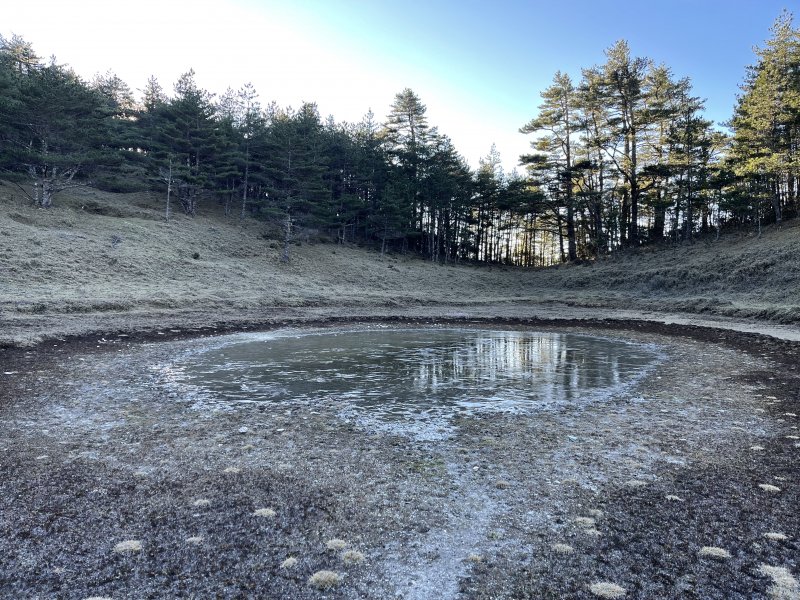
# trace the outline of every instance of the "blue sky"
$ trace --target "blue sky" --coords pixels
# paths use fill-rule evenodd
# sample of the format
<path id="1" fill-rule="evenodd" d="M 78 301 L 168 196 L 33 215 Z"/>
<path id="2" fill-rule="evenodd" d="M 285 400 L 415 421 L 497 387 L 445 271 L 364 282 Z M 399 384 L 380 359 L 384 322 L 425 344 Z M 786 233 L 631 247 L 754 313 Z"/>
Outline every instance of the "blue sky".
<path id="1" fill-rule="evenodd" d="M 558 2 L 409 0 L 390 2 L 377 0 L 231 1 L 138 0 L 135 4 L 116 0 L 30 0 L 3 8 L 2 34 L 18 33 L 30 41 L 41 55 L 55 54 L 87 78 L 112 68 L 135 89 L 142 88 L 148 76 L 154 73 L 168 91 L 181 73 L 194 67 L 200 84 L 216 93 L 252 81 L 263 101 L 296 106 L 302 101 L 317 101 L 323 115 L 332 114 L 338 120 L 358 121 L 370 107 L 382 121 L 396 93 L 410 86 L 428 106 L 429 121 L 451 137 L 473 167 L 495 142 L 508 169 L 513 168 L 519 154 L 526 151 L 529 140 L 516 130 L 536 114 L 540 94 L 558 69 L 579 80 L 581 68 L 604 62 L 603 50 L 624 37 L 634 53 L 668 65 L 676 77 L 691 77 L 696 95 L 707 99 L 707 117 L 719 122 L 729 118 L 747 65 L 754 63 L 753 46 L 762 45 L 769 36 L 769 27 L 784 8 L 800 14 L 798 2 L 758 0 L 585 1 Z"/>

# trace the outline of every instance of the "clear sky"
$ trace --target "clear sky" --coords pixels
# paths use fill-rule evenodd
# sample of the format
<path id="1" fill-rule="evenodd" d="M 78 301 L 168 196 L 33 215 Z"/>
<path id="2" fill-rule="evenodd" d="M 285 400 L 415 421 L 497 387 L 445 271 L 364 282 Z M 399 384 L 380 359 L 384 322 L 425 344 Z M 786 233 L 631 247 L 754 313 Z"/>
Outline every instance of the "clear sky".
<path id="1" fill-rule="evenodd" d="M 754 63 L 753 46 L 762 45 L 769 36 L 769 28 L 784 7 L 796 14 L 795 25 L 800 21 L 799 0 L 517 0 L 282 0 L 29 0 L 3 3 L 0 34 L 20 34 L 44 57 L 54 55 L 86 78 L 112 69 L 138 93 L 153 74 L 169 93 L 180 74 L 193 67 L 200 85 L 217 94 L 252 81 L 264 105 L 273 100 L 284 106 L 316 101 L 323 117 L 332 114 L 337 121 L 358 121 L 370 109 L 383 121 L 396 93 L 410 86 L 428 107 L 429 122 L 451 137 L 460 152 L 474 168 L 495 142 L 508 171 L 528 148 L 529 139 L 517 130 L 536 114 L 540 94 L 558 69 L 579 80 L 580 69 L 604 62 L 603 51 L 624 37 L 636 56 L 645 56 L 671 67 L 676 77 L 691 77 L 696 95 L 707 99 L 707 117 L 719 122 L 730 118 L 746 65 Z"/>

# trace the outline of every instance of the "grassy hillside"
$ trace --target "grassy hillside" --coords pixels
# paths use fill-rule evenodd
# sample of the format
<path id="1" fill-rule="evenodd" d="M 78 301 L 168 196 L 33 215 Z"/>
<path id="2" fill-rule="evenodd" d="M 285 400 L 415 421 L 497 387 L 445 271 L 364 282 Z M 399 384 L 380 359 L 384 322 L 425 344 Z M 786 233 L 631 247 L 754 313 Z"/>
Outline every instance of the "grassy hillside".
<path id="1" fill-rule="evenodd" d="M 730 233 L 718 240 L 620 253 L 596 263 L 535 270 L 497 267 L 443 266 L 402 255 L 383 256 L 362 248 L 299 241 L 289 264 L 280 263 L 280 242 L 269 238 L 267 224 L 251 219 L 225 218 L 221 208 L 208 201 L 195 219 L 179 214 L 165 223 L 161 196 L 148 193 L 111 194 L 89 189 L 76 190 L 60 196 L 50 210 L 34 209 L 16 186 L 0 185 L 0 309 L 7 323 L 22 319 L 35 325 L 37 317 L 64 315 L 91 317 L 103 313 L 160 314 L 167 323 L 172 315 L 200 312 L 222 318 L 242 313 L 257 314 L 285 307 L 320 306 L 410 306 L 423 304 L 556 303 L 577 306 L 702 313 L 789 323 L 800 322 L 800 229 L 794 223 L 766 231 L 760 238 L 748 232 Z"/>

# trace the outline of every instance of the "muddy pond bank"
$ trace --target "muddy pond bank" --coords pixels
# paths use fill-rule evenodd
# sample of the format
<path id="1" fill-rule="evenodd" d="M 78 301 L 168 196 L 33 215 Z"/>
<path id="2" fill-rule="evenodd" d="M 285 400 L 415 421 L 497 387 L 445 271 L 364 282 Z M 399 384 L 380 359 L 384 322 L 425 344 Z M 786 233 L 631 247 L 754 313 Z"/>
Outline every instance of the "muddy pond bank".
<path id="1" fill-rule="evenodd" d="M 265 597 L 272 598 L 591 598 L 623 588 L 627 598 L 770 598 L 782 584 L 789 594 L 797 576 L 800 529 L 798 486 L 798 344 L 758 335 L 704 328 L 637 322 L 538 321 L 516 318 L 483 320 L 449 319 L 459 326 L 579 331 L 657 345 L 666 356 L 652 376 L 610 400 L 543 413 L 460 418 L 448 438 L 426 442 L 361 428 L 332 407 L 305 405 L 276 410 L 254 405 L 202 411 L 169 382 L 169 364 L 210 344 L 195 331 L 152 332 L 149 342 L 129 333 L 76 338 L 2 351 L 0 417 L 3 480 L 0 484 L 0 591 L 8 597 L 63 598 Z M 340 578 L 331 587 L 321 591 L 308 581 L 318 571 L 330 571 Z M 447 320 L 401 317 L 388 323 L 393 327 L 445 324 Z M 335 316 L 313 326 L 341 327 L 346 319 Z M 388 322 L 385 316 L 355 324 L 372 329 Z"/>

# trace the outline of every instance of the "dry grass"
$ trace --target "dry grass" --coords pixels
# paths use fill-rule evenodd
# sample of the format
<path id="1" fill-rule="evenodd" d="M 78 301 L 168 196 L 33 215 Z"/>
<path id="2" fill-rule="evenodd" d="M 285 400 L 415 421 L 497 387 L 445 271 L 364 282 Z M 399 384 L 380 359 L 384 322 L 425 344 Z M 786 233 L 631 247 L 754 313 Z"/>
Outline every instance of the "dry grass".
<path id="1" fill-rule="evenodd" d="M 771 484 L 759 484 L 758 487 L 764 491 L 772 493 L 777 493 L 781 491 L 781 488 L 773 485 Z"/>
<path id="2" fill-rule="evenodd" d="M 325 545 L 328 550 L 339 551 L 344 550 L 348 546 L 348 542 L 338 538 L 334 538 L 327 541 Z"/>
<path id="3" fill-rule="evenodd" d="M 704 546 L 699 550 L 698 555 L 705 558 L 710 558 L 718 560 L 726 560 L 731 558 L 731 554 L 725 549 L 713 546 Z"/>
<path id="4" fill-rule="evenodd" d="M 643 480 L 633 479 L 634 480 L 629 480 L 624 483 L 625 487 L 635 488 L 639 488 L 647 486 L 648 482 Z"/>
<path id="5" fill-rule="evenodd" d="M 268 518 L 274 518 L 277 514 L 275 510 L 271 508 L 265 507 L 267 508 L 262 508 L 256 509 L 253 513 L 254 516 Z"/>
<path id="6" fill-rule="evenodd" d="M 364 563 L 365 559 L 365 555 L 359 551 L 353 550 L 349 550 L 344 552 L 342 556 L 342 561 L 346 564 L 351 565 Z"/>
<path id="7" fill-rule="evenodd" d="M 596 520 L 591 517 L 578 517 L 572 520 L 577 526 L 581 528 L 588 529 L 594 528 L 596 524 Z"/>
<path id="8" fill-rule="evenodd" d="M 561 543 L 557 543 L 552 546 L 552 550 L 559 554 L 569 554 L 574 552 L 574 548 L 569 545 Z"/>
<path id="9" fill-rule="evenodd" d="M 590 585 L 589 589 L 592 594 L 598 597 L 608 599 L 615 599 L 624 598 L 626 594 L 626 590 L 620 586 L 609 582 L 598 582 Z"/>
<path id="10" fill-rule="evenodd" d="M 316 571 L 309 579 L 308 582 L 309 586 L 322 590 L 327 590 L 333 588 L 341 582 L 341 576 L 337 573 L 326 570 Z"/>
<path id="11" fill-rule="evenodd" d="M 585 534 L 594 537 L 598 537 L 602 536 L 602 532 L 597 529 L 592 527 L 593 528 L 587 528 L 580 530 Z"/>
<path id="12" fill-rule="evenodd" d="M 762 564 L 759 569 L 760 574 L 772 578 L 772 584 L 768 590 L 770 597 L 774 600 L 796 600 L 800 599 L 800 582 L 792 576 L 791 572 L 787 569 L 782 567 L 776 567 Z"/>
<path id="13" fill-rule="evenodd" d="M 116 553 L 123 553 L 121 554 L 129 553 L 138 552 L 142 550 L 142 545 L 141 541 L 137 540 L 128 540 L 117 543 L 112 550 Z"/>
<path id="14" fill-rule="evenodd" d="M 281 568 L 284 569 L 291 569 L 297 566 L 298 562 L 298 560 L 294 557 L 287 557 L 281 564 Z"/>
<path id="15" fill-rule="evenodd" d="M 386 256 L 354 247 L 305 243 L 294 247 L 290 265 L 280 263 L 280 249 L 263 237 L 268 226 L 254 219 L 225 218 L 219 205 L 205 204 L 195 219 L 177 213 L 169 223 L 162 220 L 162 195 L 149 193 L 111 194 L 81 188 L 62 195 L 51 210 L 34 209 L 14 186 L 0 184 L 0 309 L 11 318 L 23 319 L 45 315 L 82 315 L 147 313 L 172 314 L 201 309 L 212 314 L 230 315 L 301 306 L 378 306 L 426 304 L 500 303 L 509 301 L 552 302 L 574 306 L 679 311 L 790 322 L 800 322 L 800 237 L 792 224 L 768 232 L 759 239 L 742 233 L 725 236 L 718 242 L 619 254 L 592 264 L 535 270 L 437 265 L 402 255 Z"/>

